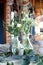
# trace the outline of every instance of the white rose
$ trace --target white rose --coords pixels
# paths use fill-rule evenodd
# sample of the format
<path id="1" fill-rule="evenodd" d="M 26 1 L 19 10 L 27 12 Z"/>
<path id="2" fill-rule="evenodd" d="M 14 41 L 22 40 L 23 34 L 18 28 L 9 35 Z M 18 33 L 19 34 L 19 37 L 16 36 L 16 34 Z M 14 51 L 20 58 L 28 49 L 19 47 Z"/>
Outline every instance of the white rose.
<path id="1" fill-rule="evenodd" d="M 21 27 L 21 24 L 17 24 L 17 27 Z"/>

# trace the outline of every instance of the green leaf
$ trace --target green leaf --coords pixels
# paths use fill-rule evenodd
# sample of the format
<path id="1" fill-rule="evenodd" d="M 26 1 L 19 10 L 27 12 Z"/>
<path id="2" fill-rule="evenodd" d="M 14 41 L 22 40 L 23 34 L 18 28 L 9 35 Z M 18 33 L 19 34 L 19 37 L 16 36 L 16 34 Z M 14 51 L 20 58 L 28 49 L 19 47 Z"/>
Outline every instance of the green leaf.
<path id="1" fill-rule="evenodd" d="M 9 61 L 8 63 L 7 61 L 7 65 L 10 65 Z"/>
<path id="2" fill-rule="evenodd" d="M 11 64 L 12 65 L 14 65 L 13 61 Z"/>
<path id="3" fill-rule="evenodd" d="M 13 34 L 13 28 L 10 26 L 9 25 L 7 31 L 11 34 Z"/>
<path id="4" fill-rule="evenodd" d="M 24 50 L 24 55 L 29 54 L 30 56 L 32 51 L 33 52 L 33 50 L 29 49 L 31 50 L 25 49 Z M 32 54 L 33 54 L 34 53 L 32 53 Z"/>
<path id="5" fill-rule="evenodd" d="M 11 26 L 13 21 L 14 23 L 13 19 L 10 21 Z"/>
<path id="6" fill-rule="evenodd" d="M 37 64 L 39 65 L 43 65 L 43 62 L 42 61 Z"/>

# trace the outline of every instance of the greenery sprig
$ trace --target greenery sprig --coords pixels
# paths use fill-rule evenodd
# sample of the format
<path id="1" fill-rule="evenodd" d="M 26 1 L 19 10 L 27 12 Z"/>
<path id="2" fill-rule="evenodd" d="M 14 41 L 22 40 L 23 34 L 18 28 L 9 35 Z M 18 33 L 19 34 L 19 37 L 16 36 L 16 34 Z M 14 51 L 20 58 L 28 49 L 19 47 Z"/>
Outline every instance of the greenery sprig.
<path id="1" fill-rule="evenodd" d="M 18 35 L 20 31 L 20 27 L 17 26 L 18 23 L 15 21 L 11 20 L 10 25 L 7 25 L 7 30 L 9 33 L 15 35 L 13 36 L 18 36 Z"/>
<path id="2" fill-rule="evenodd" d="M 28 17 L 28 14 L 23 13 L 24 16 L 21 20 L 22 30 L 24 30 L 27 35 L 30 31 L 30 27 L 33 26 L 34 26 L 35 22 L 34 24 L 34 19 Z"/>
<path id="3" fill-rule="evenodd" d="M 7 65 L 14 65 L 14 63 L 12 61 L 11 63 L 7 62 Z"/>

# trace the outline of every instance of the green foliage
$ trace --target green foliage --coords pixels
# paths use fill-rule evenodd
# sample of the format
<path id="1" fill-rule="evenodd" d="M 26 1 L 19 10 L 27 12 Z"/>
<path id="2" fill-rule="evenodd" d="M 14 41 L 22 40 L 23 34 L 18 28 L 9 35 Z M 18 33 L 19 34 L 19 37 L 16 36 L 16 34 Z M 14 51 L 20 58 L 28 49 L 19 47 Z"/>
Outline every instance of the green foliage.
<path id="1" fill-rule="evenodd" d="M 36 65 L 43 65 L 43 62 L 41 61 Z"/>
<path id="2" fill-rule="evenodd" d="M 27 38 L 25 41 L 25 45 L 28 49 L 29 45 L 29 42 Z"/>
<path id="3" fill-rule="evenodd" d="M 28 49 L 24 49 L 24 55 L 30 54 L 33 50 L 29 49 L 28 51 Z"/>
<path id="4" fill-rule="evenodd" d="M 13 36 L 18 36 L 18 32 L 19 34 L 20 30 L 24 30 L 27 35 L 30 31 L 30 27 L 35 24 L 33 24 L 34 22 L 34 20 L 28 17 L 26 13 L 25 15 L 23 12 L 24 16 L 25 17 L 21 18 L 20 23 L 19 20 L 18 16 L 15 16 L 14 19 L 13 18 L 10 22 L 10 27 L 8 24 L 7 26 L 7 30 L 9 33 L 15 35 Z M 17 26 L 18 23 L 22 25 L 21 26 L 20 28 L 18 27 Z M 13 25 L 12 26 L 12 24 L 13 24 Z"/>
<path id="5" fill-rule="evenodd" d="M 12 65 L 14 65 L 13 61 L 11 64 Z"/>
<path id="6" fill-rule="evenodd" d="M 15 39 L 15 46 L 18 47 L 18 41 L 19 40 Z"/>
<path id="7" fill-rule="evenodd" d="M 7 31 L 11 34 L 13 34 L 13 28 L 10 26 L 6 27 L 8 28 Z"/>
<path id="8" fill-rule="evenodd" d="M 17 14 L 16 16 L 15 14 L 14 19 L 11 19 L 10 24 L 9 26 L 8 24 L 6 28 L 9 33 L 15 35 L 13 36 L 18 36 L 19 32 L 20 32 L 20 28 L 18 26 L 17 28 L 18 21 L 19 23 L 19 18 Z"/>
<path id="9" fill-rule="evenodd" d="M 23 29 L 27 35 L 30 31 L 30 27 L 35 25 L 34 20 L 33 19 L 28 17 L 28 15 L 23 13 L 24 15 L 24 16 L 21 20 L 22 27 L 22 31 Z"/>
<path id="10" fill-rule="evenodd" d="M 16 47 L 15 51 L 15 55 L 18 55 L 19 53 L 19 51 Z"/>
<path id="11" fill-rule="evenodd" d="M 7 61 L 7 65 L 10 65 L 9 61 L 8 63 Z"/>
<path id="12" fill-rule="evenodd" d="M 38 54 L 35 54 L 30 57 L 30 61 L 35 62 L 33 63 L 37 63 L 37 65 L 43 65 L 43 56 L 42 56 Z"/>
<path id="13" fill-rule="evenodd" d="M 7 62 L 7 65 L 14 65 L 14 63 L 12 61 L 11 63 Z"/>
<path id="14" fill-rule="evenodd" d="M 18 26 L 17 28 L 17 22 L 12 20 L 10 23 L 10 25 L 7 25 L 7 30 L 9 33 L 15 35 L 13 36 L 18 36 L 19 30 L 20 30 Z M 13 22 L 13 26 L 12 24 Z"/>
<path id="15" fill-rule="evenodd" d="M 17 15 L 18 16 L 14 16 L 14 20 L 18 22 L 19 22 L 19 16 Z"/>

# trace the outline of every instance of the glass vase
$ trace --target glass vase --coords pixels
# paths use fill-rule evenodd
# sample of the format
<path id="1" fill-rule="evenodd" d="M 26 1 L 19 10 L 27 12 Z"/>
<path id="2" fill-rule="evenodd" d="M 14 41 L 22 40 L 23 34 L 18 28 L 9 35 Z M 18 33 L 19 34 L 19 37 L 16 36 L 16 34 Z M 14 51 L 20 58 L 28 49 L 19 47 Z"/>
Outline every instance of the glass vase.
<path id="1" fill-rule="evenodd" d="M 18 54 L 18 36 L 13 36 L 12 34 L 11 39 L 11 40 L 12 52 L 14 54 Z"/>

